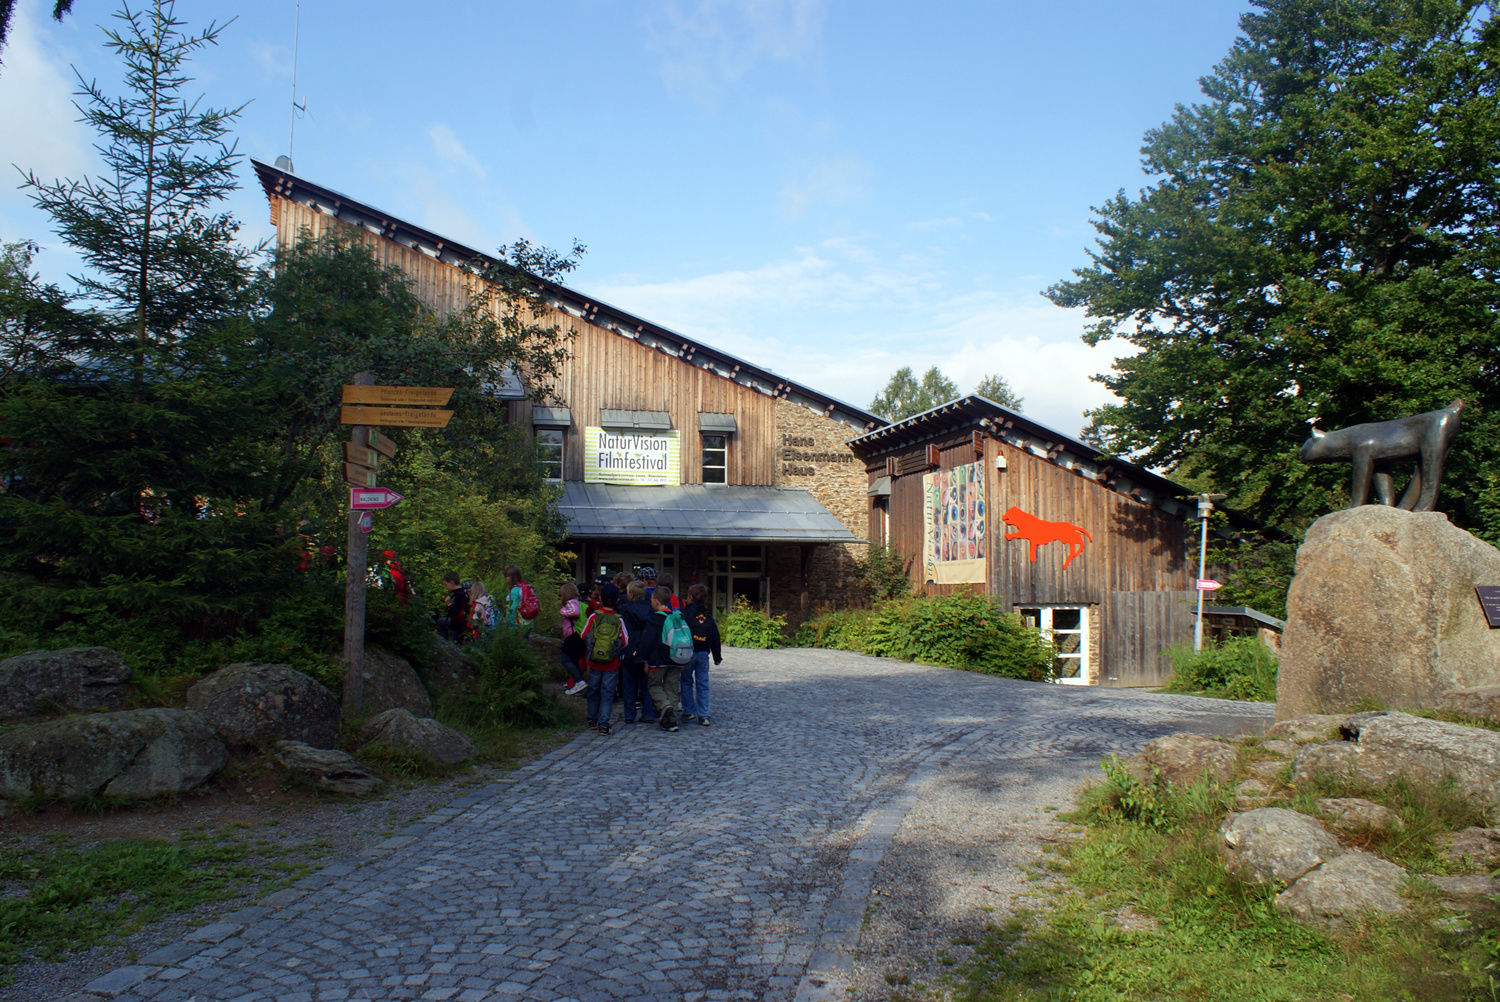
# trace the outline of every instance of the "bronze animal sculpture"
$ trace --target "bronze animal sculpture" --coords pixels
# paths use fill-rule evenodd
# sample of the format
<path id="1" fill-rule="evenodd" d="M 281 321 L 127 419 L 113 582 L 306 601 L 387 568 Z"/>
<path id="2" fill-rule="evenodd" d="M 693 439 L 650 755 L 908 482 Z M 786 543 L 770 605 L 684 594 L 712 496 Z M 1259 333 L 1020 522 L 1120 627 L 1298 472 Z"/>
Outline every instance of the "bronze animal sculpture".
<path id="1" fill-rule="evenodd" d="M 1400 419 L 1360 424 L 1324 433 L 1313 429 L 1313 436 L 1300 447 L 1300 459 L 1309 464 L 1348 460 L 1352 463 L 1351 508 L 1368 503 L 1372 489 L 1378 503 L 1414 511 L 1430 511 L 1434 508 L 1444 460 L 1458 430 L 1463 401 L 1457 398 L 1448 407 Z M 1405 460 L 1414 461 L 1410 480 L 1399 501 L 1395 500 L 1390 465 Z"/>

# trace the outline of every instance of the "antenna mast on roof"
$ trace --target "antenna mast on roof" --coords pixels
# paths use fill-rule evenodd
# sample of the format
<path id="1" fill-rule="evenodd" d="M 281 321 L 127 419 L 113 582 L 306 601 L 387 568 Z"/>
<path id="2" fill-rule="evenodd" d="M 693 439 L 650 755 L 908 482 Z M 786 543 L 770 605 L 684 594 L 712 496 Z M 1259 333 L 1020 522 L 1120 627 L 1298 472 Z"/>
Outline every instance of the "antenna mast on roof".
<path id="1" fill-rule="evenodd" d="M 295 124 L 299 111 L 305 114 L 306 108 L 306 101 L 299 105 L 297 101 L 297 68 L 299 53 L 300 31 L 300 0 L 297 0 L 294 27 L 294 52 L 293 65 L 289 140 L 287 160 L 287 170 L 293 170 L 291 158 L 294 151 Z"/>

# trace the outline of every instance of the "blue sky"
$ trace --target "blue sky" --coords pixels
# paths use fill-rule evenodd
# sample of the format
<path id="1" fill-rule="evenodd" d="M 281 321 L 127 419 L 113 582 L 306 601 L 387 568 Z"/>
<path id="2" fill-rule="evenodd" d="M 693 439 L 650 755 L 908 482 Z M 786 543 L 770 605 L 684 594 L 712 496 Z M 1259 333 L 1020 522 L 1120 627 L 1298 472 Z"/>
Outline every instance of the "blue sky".
<path id="1" fill-rule="evenodd" d="M 1201 96 L 1196 81 L 1228 52 L 1248 3 L 1193 0 L 896 3 L 877 0 L 553 0 L 543 3 L 302 0 L 298 59 L 294 162 L 298 174 L 456 240 L 490 251 L 520 236 L 560 249 L 578 238 L 589 250 L 568 285 L 862 407 L 898 368 L 939 366 L 967 393 L 985 373 L 1001 373 L 1022 396 L 1026 415 L 1070 434 L 1108 393 L 1091 381 L 1125 346 L 1084 346 L 1082 315 L 1051 306 L 1040 291 L 1087 262 L 1092 205 L 1144 185 L 1138 152 L 1144 133 Z M 46 0 L 21 0 L 0 74 L 0 159 L 51 177 L 77 177 L 94 169 L 89 133 L 74 122 L 72 65 L 118 93 L 119 69 L 99 43 L 114 3 L 82 0 L 62 25 L 48 19 Z M 249 103 L 238 128 L 241 152 L 271 161 L 289 148 L 295 1 L 180 2 L 177 15 L 190 21 L 238 18 L 189 68 L 211 105 Z M 0 240 L 35 239 L 46 248 L 37 265 L 58 282 L 76 265 L 22 191 L 0 188 Z M 246 163 L 233 205 L 251 242 L 270 235 L 265 200 Z"/>

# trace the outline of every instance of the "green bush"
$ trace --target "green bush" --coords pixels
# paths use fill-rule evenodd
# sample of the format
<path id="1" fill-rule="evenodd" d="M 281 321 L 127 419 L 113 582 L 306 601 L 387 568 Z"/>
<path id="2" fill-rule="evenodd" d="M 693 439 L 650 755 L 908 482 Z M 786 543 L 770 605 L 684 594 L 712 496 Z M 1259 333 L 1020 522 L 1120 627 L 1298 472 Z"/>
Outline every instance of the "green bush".
<path id="1" fill-rule="evenodd" d="M 471 652 L 478 655 L 482 670 L 471 692 L 446 694 L 439 702 L 439 718 L 466 728 L 482 729 L 496 727 L 545 728 L 561 723 L 565 715 L 555 696 L 543 687 L 550 677 L 550 670 L 535 650 L 510 629 L 497 628 L 489 637 L 472 645 Z"/>
<path id="2" fill-rule="evenodd" d="M 1174 646 L 1167 651 L 1173 665 L 1173 677 L 1164 688 L 1168 692 L 1197 693 L 1232 699 L 1273 702 L 1276 698 L 1277 657 L 1265 644 L 1253 637 L 1232 638 L 1221 645 L 1211 646 L 1196 654 L 1186 645 Z"/>
<path id="3" fill-rule="evenodd" d="M 872 610 L 838 610 L 820 613 L 806 621 L 800 626 L 794 641 L 796 646 L 846 650 L 860 653 L 864 653 L 864 637 L 875 614 Z"/>
<path id="4" fill-rule="evenodd" d="M 1018 615 L 1002 612 L 989 598 L 966 592 L 934 596 L 916 595 L 886 602 L 873 612 L 864 627 L 861 640 L 864 653 L 1037 681 L 1050 679 L 1053 659 L 1053 649 L 1040 632 L 1023 626 Z"/>
<path id="5" fill-rule="evenodd" d="M 906 570 L 911 561 L 892 548 L 881 545 L 871 545 L 861 568 L 862 579 L 873 601 L 877 602 L 907 596 L 912 586 Z"/>
<path id="6" fill-rule="evenodd" d="M 769 616 L 760 610 L 752 607 L 743 596 L 736 596 L 732 609 L 719 618 L 720 638 L 725 645 L 749 648 L 768 649 L 781 647 L 786 643 L 786 621 L 784 616 Z"/>

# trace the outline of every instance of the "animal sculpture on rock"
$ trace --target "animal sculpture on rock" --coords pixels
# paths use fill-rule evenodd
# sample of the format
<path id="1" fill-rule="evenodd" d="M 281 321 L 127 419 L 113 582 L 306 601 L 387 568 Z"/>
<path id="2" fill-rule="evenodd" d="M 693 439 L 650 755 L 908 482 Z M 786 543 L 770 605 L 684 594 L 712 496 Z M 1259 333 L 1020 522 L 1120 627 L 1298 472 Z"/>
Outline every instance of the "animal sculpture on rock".
<path id="1" fill-rule="evenodd" d="M 1367 504 L 1373 489 L 1377 503 L 1420 512 L 1434 510 L 1444 460 L 1458 430 L 1463 401 L 1457 398 L 1448 407 L 1404 418 L 1355 425 L 1325 433 L 1317 431 L 1300 448 L 1301 461 L 1311 464 L 1348 460 L 1352 465 L 1350 508 Z M 1414 461 L 1409 482 L 1398 503 L 1394 496 L 1391 464 Z"/>
<path id="2" fill-rule="evenodd" d="M 1052 542 L 1064 542 L 1069 548 L 1069 553 L 1062 566 L 1065 571 L 1070 563 L 1080 554 L 1091 540 L 1091 536 L 1084 528 L 1070 523 L 1043 520 L 1012 505 L 1002 516 L 1002 522 L 1016 530 L 1005 535 L 1005 540 L 1026 539 L 1030 545 L 1029 560 L 1034 563 L 1040 546 Z"/>

